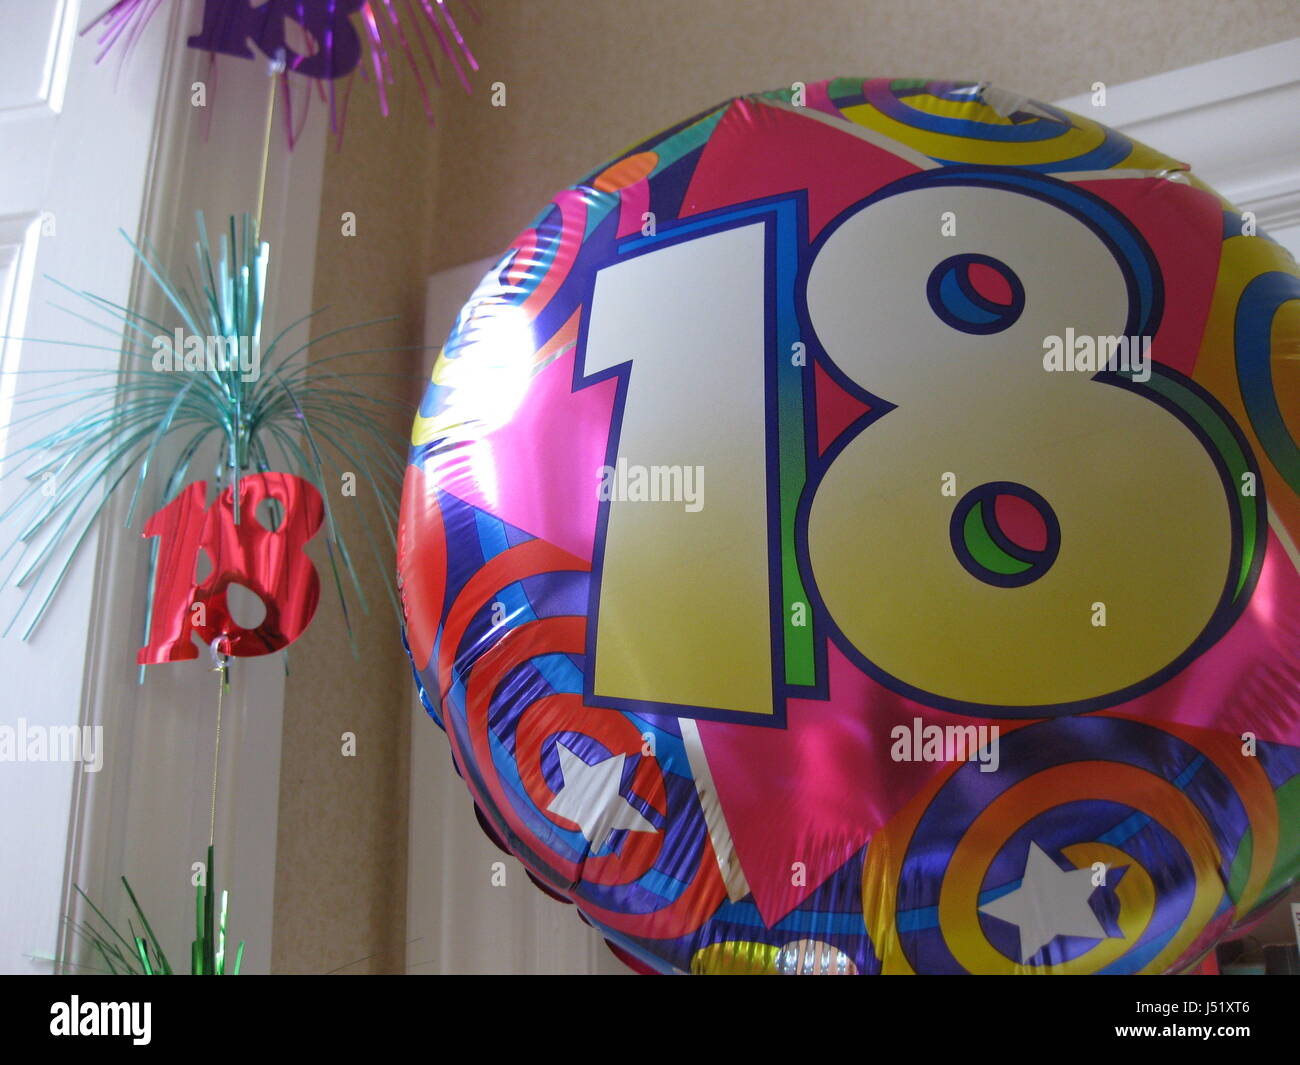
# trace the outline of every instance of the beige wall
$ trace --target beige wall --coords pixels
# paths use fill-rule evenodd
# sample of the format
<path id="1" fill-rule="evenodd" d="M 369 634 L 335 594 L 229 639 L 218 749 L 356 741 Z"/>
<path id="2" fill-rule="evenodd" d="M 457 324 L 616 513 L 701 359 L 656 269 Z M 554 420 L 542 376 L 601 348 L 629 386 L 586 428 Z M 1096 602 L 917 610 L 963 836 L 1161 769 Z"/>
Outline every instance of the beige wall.
<path id="1" fill-rule="evenodd" d="M 407 729 L 412 685 L 397 621 L 383 585 L 395 568 L 391 550 L 381 573 L 374 564 L 358 515 L 363 508 L 376 529 L 381 520 L 365 481 L 358 476 L 356 498 L 342 497 L 340 480 L 330 500 L 361 574 L 370 615 L 349 595 L 349 610 L 359 654 L 354 660 L 320 535 L 310 545 L 322 582 L 321 605 L 310 629 L 291 649 L 285 701 L 273 945 L 273 972 L 400 972 L 404 963 L 407 797 Z M 331 364 L 331 371 L 349 368 L 410 376 L 366 379 L 359 387 L 397 400 L 419 396 L 421 382 L 417 371 L 424 288 L 433 234 L 436 137 L 430 136 L 415 93 L 394 93 L 397 106 L 388 121 L 381 121 L 367 84 L 355 86 L 341 153 L 329 148 L 320 213 L 313 306 L 322 309 L 312 335 L 392 315 L 399 319 L 316 344 L 313 359 L 359 349 L 398 348 Z M 411 415 L 401 412 L 385 426 L 399 447 L 409 438 Z M 346 730 L 356 734 L 356 757 L 342 757 L 340 737 Z M 356 236 L 343 236 L 341 215 L 356 214 Z"/>
<path id="2" fill-rule="evenodd" d="M 500 251 L 555 191 L 631 143 L 733 94 L 839 75 L 923 76 L 986 79 L 1046 101 L 1084 92 L 1096 81 L 1115 84 L 1300 35 L 1300 6 L 1292 0 L 1028 0 L 979 3 L 943 0 L 477 0 L 484 22 L 466 28 L 481 67 L 472 98 L 446 87 L 437 97 L 438 128 L 428 130 L 409 79 L 400 70 L 394 115 L 381 120 L 365 85 L 355 89 L 343 151 L 328 159 L 316 269 L 315 306 L 330 306 L 318 329 L 396 313 L 403 321 L 370 333 L 372 346 L 418 344 L 424 278 L 431 272 Z M 274 950 L 277 971 L 376 971 L 400 970 L 404 931 L 406 819 L 406 747 L 411 682 L 395 625 L 373 580 L 368 592 L 377 605 L 361 625 L 361 660 L 349 657 L 337 604 L 326 594 L 316 622 L 296 650 L 285 710 Z M 339 757 L 339 734 L 346 729 L 358 733 L 358 758 Z M 358 236 L 339 237 L 339 214 L 357 212 Z M 507 107 L 491 108 L 489 86 L 498 80 L 507 86 Z M 373 360 L 386 369 L 410 367 L 412 360 L 390 355 Z M 401 439 L 408 426 L 398 417 L 392 430 Z"/>
<path id="3" fill-rule="evenodd" d="M 444 98 L 443 152 L 437 182 L 436 265 L 449 266 L 501 250 L 553 193 L 633 142 L 735 94 L 843 75 L 916 76 L 982 79 L 1048 101 L 1088 91 L 1095 80 L 1115 84 L 1300 35 L 1300 6 L 1292 0 L 1073 0 L 652 0 L 483 0 L 484 20 L 472 37 L 482 66 L 473 98 Z M 507 107 L 492 108 L 487 87 L 497 80 L 507 85 Z"/>

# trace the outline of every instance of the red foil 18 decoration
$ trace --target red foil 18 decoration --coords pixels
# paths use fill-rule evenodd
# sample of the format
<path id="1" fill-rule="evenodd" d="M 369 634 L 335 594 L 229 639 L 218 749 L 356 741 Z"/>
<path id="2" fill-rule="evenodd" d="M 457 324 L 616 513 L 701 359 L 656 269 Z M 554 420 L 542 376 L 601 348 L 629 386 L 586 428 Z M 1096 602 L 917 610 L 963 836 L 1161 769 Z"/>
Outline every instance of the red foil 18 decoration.
<path id="1" fill-rule="evenodd" d="M 234 491 L 227 487 L 209 508 L 206 504 L 206 482 L 194 482 L 147 521 L 142 535 L 160 538 L 148 643 L 138 651 L 137 662 L 144 665 L 198 658 L 192 638 L 195 632 L 206 646 L 218 641 L 217 651 L 237 657 L 252 657 L 280 650 L 301 635 L 312 619 L 319 599 L 320 581 L 314 565 L 303 549 L 323 523 L 323 503 L 317 490 L 304 479 L 285 473 L 263 473 L 240 478 L 239 523 L 235 522 Z M 245 629 L 230 616 L 226 589 L 235 582 L 255 592 L 265 605 L 265 618 L 255 629 Z M 273 531 L 257 518 L 258 505 L 269 498 L 279 503 L 279 519 Z M 195 576 L 201 550 L 212 562 L 211 572 L 201 581 Z"/>

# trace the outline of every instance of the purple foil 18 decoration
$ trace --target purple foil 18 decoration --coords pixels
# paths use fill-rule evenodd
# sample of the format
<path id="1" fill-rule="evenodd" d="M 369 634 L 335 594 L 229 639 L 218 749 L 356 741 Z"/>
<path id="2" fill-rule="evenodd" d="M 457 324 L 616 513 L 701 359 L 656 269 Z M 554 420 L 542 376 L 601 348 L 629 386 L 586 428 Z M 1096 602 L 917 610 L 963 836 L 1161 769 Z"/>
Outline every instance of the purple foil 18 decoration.
<path id="1" fill-rule="evenodd" d="M 367 4 L 367 0 L 270 0 L 254 8 L 251 0 L 205 0 L 202 31 L 188 38 L 188 47 L 241 58 L 254 58 L 250 40 L 270 60 L 283 55 L 288 70 L 310 77 L 334 80 L 352 73 L 362 55 L 361 40 L 349 18 Z M 302 55 L 289 44 L 285 26 L 291 20 L 303 29 L 308 41 L 320 45 L 314 53 Z"/>
<path id="2" fill-rule="evenodd" d="M 254 59 L 260 51 L 280 78 L 289 146 L 297 137 L 289 73 L 315 79 L 323 97 L 327 88 L 332 130 L 341 134 L 350 84 L 341 111 L 336 101 L 335 82 L 357 75 L 376 82 L 381 113 L 389 113 L 388 87 L 395 84 L 395 56 L 402 55 L 414 78 L 427 119 L 434 120 L 426 73 L 437 87 L 442 84 L 435 53 L 440 50 L 466 92 L 471 92 L 467 71 L 479 69 L 447 0 L 254 0 L 204 0 L 201 27 L 187 39 L 188 46 L 219 56 Z M 81 31 L 99 31 L 97 63 L 115 51 L 125 60 L 164 0 L 118 0 Z M 480 16 L 468 0 L 457 1 L 476 22 Z"/>

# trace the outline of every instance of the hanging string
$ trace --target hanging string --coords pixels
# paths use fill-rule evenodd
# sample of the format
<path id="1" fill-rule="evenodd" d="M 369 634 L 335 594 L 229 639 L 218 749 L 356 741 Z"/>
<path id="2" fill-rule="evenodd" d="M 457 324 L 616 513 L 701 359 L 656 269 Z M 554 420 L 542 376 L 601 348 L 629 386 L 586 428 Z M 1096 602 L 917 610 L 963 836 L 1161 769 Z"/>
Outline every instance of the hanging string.
<path id="1" fill-rule="evenodd" d="M 279 48 L 276 57 L 269 63 L 267 109 L 263 140 L 256 215 L 257 227 L 257 240 L 261 239 L 264 200 L 269 168 L 269 157 L 276 98 L 277 78 L 283 75 L 286 65 L 285 49 Z"/>
<path id="2" fill-rule="evenodd" d="M 213 848 L 215 835 L 215 823 L 218 781 L 219 755 L 221 736 L 221 728 L 224 693 L 229 689 L 229 668 L 230 656 L 217 651 L 217 645 L 227 637 L 220 636 L 212 641 L 211 651 L 214 664 L 213 671 L 220 674 L 219 682 L 211 791 L 209 848 Z"/>
<path id="3" fill-rule="evenodd" d="M 268 68 L 268 87 L 266 117 L 263 136 L 257 198 L 255 239 L 261 241 L 264 203 L 269 171 L 269 160 L 276 101 L 277 78 L 283 75 L 286 65 L 285 50 L 280 48 Z M 225 693 L 229 690 L 229 655 L 218 652 L 217 645 L 226 637 L 218 637 L 211 644 L 213 671 L 220 673 L 218 694 L 210 804 L 209 849 L 213 847 L 215 839 L 215 823 L 218 787 L 222 713 Z M 217 486 L 220 493 L 224 473 L 219 464 L 217 472 Z M 236 480 L 236 509 L 239 494 Z"/>

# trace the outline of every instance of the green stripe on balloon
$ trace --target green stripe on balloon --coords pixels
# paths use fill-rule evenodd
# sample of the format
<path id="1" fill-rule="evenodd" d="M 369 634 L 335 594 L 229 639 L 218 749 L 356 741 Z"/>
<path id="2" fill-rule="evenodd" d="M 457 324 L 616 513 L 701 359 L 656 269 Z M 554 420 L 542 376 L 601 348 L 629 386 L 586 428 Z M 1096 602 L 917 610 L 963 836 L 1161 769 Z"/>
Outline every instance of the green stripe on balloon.
<path id="1" fill-rule="evenodd" d="M 994 541 L 989 531 L 984 512 L 984 500 L 974 504 L 966 515 L 963 525 L 963 537 L 965 545 L 976 563 L 990 572 L 1005 575 L 1021 574 L 1029 570 L 1033 564 L 1016 558 L 1009 554 Z"/>
<path id="2" fill-rule="evenodd" d="M 1300 277 L 1279 270 L 1262 274 L 1252 280 L 1241 293 L 1237 307 L 1234 328 L 1234 341 L 1239 386 L 1252 425 L 1271 462 L 1293 490 L 1300 494 L 1300 446 L 1294 438 L 1278 403 L 1276 386 L 1272 374 L 1272 362 L 1275 356 L 1272 340 L 1273 323 L 1281 308 L 1288 303 L 1300 300 Z M 1294 353 L 1276 353 L 1294 359 Z"/>
<path id="3" fill-rule="evenodd" d="M 1255 474 L 1255 466 L 1222 414 L 1197 391 L 1165 372 L 1153 372 L 1145 386 L 1173 404 L 1198 426 L 1214 448 L 1228 472 L 1228 493 L 1234 502 L 1242 534 L 1242 553 L 1233 593 L 1234 601 L 1240 596 L 1249 578 L 1259 545 L 1260 530 L 1259 495 L 1247 496 L 1242 493 L 1245 473 Z"/>
<path id="4" fill-rule="evenodd" d="M 813 628 L 809 623 L 794 624 L 795 607 L 809 612 L 809 599 L 799 568 L 796 547 L 796 528 L 799 502 L 807 482 L 807 444 L 804 428 L 806 365 L 796 365 L 791 353 L 800 339 L 794 294 L 798 264 L 795 249 L 798 237 L 792 205 L 783 202 L 774 209 L 777 245 L 776 268 L 777 315 L 776 362 L 778 397 L 777 417 L 781 556 L 781 597 L 784 609 L 783 623 L 784 679 L 787 684 L 806 686 L 816 684 L 816 649 Z"/>

